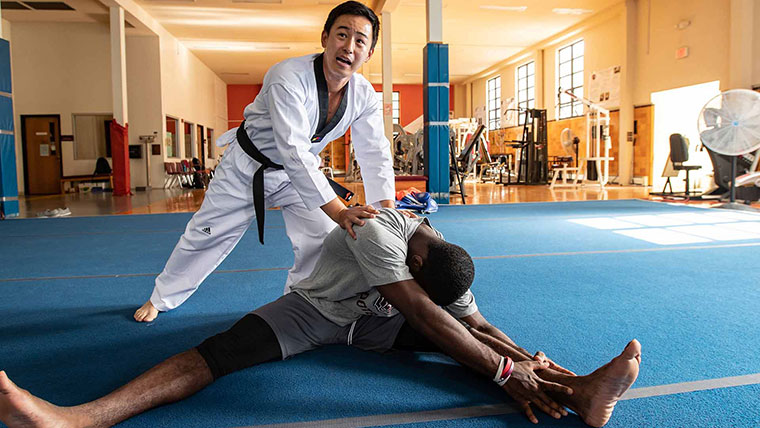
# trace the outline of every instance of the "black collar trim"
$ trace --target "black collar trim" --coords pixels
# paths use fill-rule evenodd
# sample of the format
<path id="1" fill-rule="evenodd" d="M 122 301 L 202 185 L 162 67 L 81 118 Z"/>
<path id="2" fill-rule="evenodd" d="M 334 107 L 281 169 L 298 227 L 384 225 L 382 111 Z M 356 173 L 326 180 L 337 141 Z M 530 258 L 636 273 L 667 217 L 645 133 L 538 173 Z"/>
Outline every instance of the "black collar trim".
<path id="1" fill-rule="evenodd" d="M 328 133 L 334 129 L 341 120 L 347 108 L 348 88 L 344 88 L 344 92 L 338 109 L 331 119 L 329 123 L 326 124 L 329 106 L 329 93 L 323 67 L 323 54 L 319 54 L 314 61 L 314 70 L 317 89 L 319 109 L 319 120 L 317 130 L 311 140 L 312 143 L 319 143 Z"/>

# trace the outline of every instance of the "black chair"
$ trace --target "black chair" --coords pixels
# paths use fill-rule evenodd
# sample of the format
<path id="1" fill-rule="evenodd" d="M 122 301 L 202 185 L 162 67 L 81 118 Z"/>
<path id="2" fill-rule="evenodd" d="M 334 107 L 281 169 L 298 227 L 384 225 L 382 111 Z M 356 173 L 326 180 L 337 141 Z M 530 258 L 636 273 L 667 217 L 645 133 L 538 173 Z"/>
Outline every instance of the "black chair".
<path id="1" fill-rule="evenodd" d="M 689 160 L 688 147 L 688 141 L 683 135 L 675 133 L 670 135 L 669 139 L 670 143 L 670 158 L 674 170 L 681 171 L 681 170 L 686 171 L 685 186 L 685 196 L 688 197 L 690 193 L 690 184 L 689 175 L 690 171 L 701 169 L 701 165 L 685 165 L 683 164 Z"/>

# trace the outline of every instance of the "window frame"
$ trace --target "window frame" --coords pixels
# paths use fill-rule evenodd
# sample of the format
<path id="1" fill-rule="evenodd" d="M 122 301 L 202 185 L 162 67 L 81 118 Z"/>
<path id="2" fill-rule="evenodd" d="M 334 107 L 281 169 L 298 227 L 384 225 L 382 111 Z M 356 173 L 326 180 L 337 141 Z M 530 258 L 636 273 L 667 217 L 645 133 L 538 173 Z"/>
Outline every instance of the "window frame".
<path id="1" fill-rule="evenodd" d="M 576 117 L 583 116 L 584 107 L 582 102 L 571 98 L 563 92 L 569 90 L 579 97 L 583 97 L 585 88 L 585 40 L 581 38 L 557 49 L 556 54 L 556 85 L 560 92 L 556 107 L 556 116 L 558 120 L 566 119 Z M 569 60 L 561 61 L 564 52 L 569 49 Z M 570 86 L 562 85 L 563 79 L 569 79 Z M 566 64 L 570 73 L 561 73 Z M 580 45 L 580 55 L 576 54 Z M 576 84 L 579 77 L 580 85 Z M 580 61 L 580 68 L 576 67 Z"/>
<path id="2" fill-rule="evenodd" d="M 501 75 L 498 75 L 486 80 L 486 124 L 489 130 L 499 129 L 501 126 Z"/>
<path id="3" fill-rule="evenodd" d="M 392 91 L 392 115 L 394 124 L 400 124 L 400 91 Z M 381 108 L 380 106 L 381 114 L 383 107 L 383 91 L 375 91 L 377 97 L 380 102 Z"/>
<path id="4" fill-rule="evenodd" d="M 170 120 L 174 121 L 175 126 L 175 131 L 171 137 L 171 146 L 167 144 L 167 136 L 165 133 L 164 140 L 164 151 L 166 159 L 181 159 L 179 152 L 180 146 L 179 138 L 180 134 L 180 121 L 179 117 L 169 115 L 165 115 L 165 123 Z M 166 132 L 169 133 L 168 126 Z M 171 150 L 169 150 L 170 146 Z"/>
<path id="5" fill-rule="evenodd" d="M 517 105 L 518 109 L 523 108 L 535 108 L 535 60 L 531 60 L 515 68 L 515 90 Z M 518 114 L 518 125 L 524 124 L 525 111 Z M 524 101 L 521 96 L 524 91 L 527 98 Z M 525 71 L 525 76 L 520 76 L 520 72 L 524 69 Z M 531 87 L 530 85 L 531 76 L 534 84 Z M 525 83 L 525 88 L 520 87 L 523 82 Z"/>

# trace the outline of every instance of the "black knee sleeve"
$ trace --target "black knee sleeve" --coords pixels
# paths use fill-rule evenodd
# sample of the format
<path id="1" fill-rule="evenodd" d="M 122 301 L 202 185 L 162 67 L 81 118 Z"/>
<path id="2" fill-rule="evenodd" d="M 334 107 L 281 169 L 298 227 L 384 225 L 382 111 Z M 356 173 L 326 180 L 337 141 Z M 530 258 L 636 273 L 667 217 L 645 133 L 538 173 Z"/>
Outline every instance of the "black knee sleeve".
<path id="1" fill-rule="evenodd" d="M 196 348 L 200 354 L 205 360 L 215 380 L 232 372 L 258 364 L 270 361 L 282 359 L 281 349 L 276 336 L 270 326 L 259 316 L 251 313 L 246 315 L 228 330 L 207 339 Z"/>

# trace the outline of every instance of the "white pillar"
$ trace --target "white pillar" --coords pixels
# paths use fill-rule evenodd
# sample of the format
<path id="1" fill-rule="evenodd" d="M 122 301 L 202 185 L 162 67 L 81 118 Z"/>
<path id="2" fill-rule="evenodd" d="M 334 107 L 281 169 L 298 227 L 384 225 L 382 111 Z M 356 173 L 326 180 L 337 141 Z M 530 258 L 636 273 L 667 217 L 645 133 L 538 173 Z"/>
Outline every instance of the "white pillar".
<path id="1" fill-rule="evenodd" d="M 472 83 L 467 83 L 465 86 L 465 115 L 468 117 L 474 117 L 472 102 Z"/>
<path id="2" fill-rule="evenodd" d="M 544 109 L 545 104 L 544 99 L 544 49 L 539 49 L 535 52 L 534 75 L 534 86 L 535 108 L 540 109 Z"/>
<path id="3" fill-rule="evenodd" d="M 427 22 L 427 42 L 436 42 L 440 43 L 443 41 L 442 34 L 442 0 L 426 0 Z"/>
<path id="4" fill-rule="evenodd" d="M 127 95 L 126 74 L 125 39 L 124 10 L 120 7 L 114 6 L 110 8 L 110 24 L 111 58 L 112 96 L 113 112 L 114 118 L 119 124 L 124 125 L 128 123 Z"/>
<path id="5" fill-rule="evenodd" d="M 633 100 L 634 96 L 636 59 L 637 25 L 637 13 L 636 0 L 626 0 L 624 14 L 622 18 L 623 51 L 621 67 L 620 98 L 618 137 L 619 150 L 618 155 L 618 184 L 627 185 L 632 183 L 633 175 L 633 161 L 634 157 L 633 144 L 633 133 L 634 111 Z"/>
<path id="6" fill-rule="evenodd" d="M 752 85 L 753 59 L 753 33 L 754 7 L 760 7 L 760 5 L 754 5 L 755 0 L 731 0 L 730 5 L 730 40 L 729 63 L 729 89 L 743 88 L 750 89 Z M 760 59 L 754 58 L 755 62 Z"/>
<path id="7" fill-rule="evenodd" d="M 389 141 L 393 141 L 393 94 L 392 57 L 391 26 L 391 12 L 382 12 L 382 81 L 383 103 L 383 113 L 385 134 Z"/>

